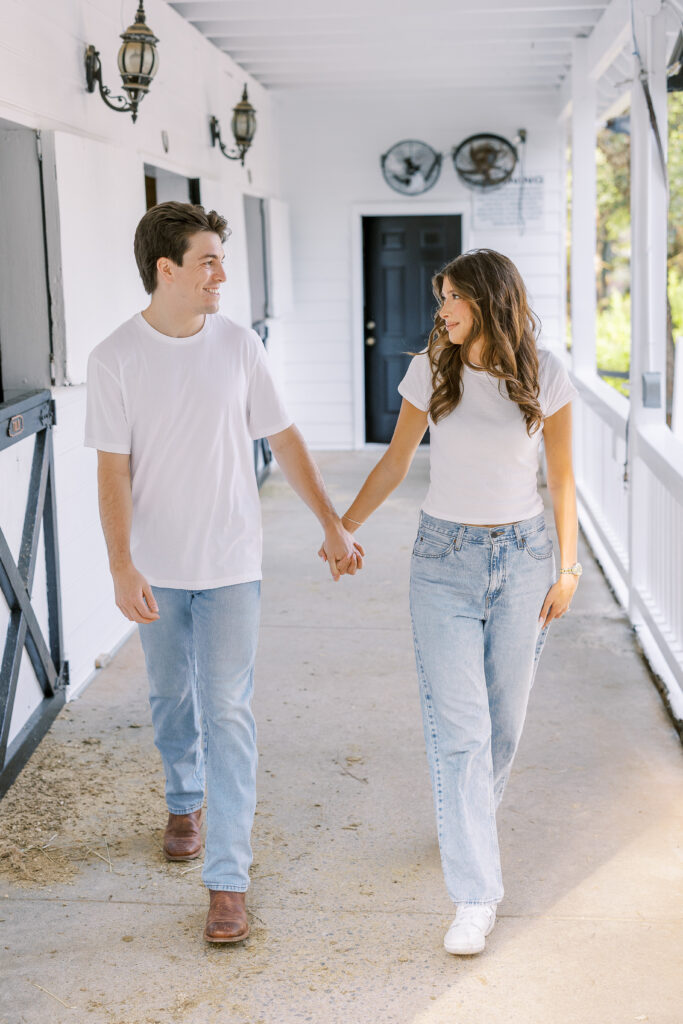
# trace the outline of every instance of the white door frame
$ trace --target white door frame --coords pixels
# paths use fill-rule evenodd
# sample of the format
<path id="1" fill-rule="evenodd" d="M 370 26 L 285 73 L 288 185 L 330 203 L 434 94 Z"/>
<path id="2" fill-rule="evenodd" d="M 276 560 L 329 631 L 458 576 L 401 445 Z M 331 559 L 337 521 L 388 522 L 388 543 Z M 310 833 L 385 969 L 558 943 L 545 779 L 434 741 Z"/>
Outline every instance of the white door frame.
<path id="1" fill-rule="evenodd" d="M 457 215 L 461 217 L 462 251 L 467 251 L 469 244 L 471 205 L 467 202 L 426 201 L 419 199 L 390 202 L 372 202 L 353 205 L 351 230 L 352 250 L 352 331 L 353 423 L 353 448 L 360 449 L 366 448 L 365 431 L 365 395 L 364 362 L 365 334 L 363 311 L 364 288 L 363 273 L 363 251 L 362 218 L 368 216 L 444 216 Z"/>

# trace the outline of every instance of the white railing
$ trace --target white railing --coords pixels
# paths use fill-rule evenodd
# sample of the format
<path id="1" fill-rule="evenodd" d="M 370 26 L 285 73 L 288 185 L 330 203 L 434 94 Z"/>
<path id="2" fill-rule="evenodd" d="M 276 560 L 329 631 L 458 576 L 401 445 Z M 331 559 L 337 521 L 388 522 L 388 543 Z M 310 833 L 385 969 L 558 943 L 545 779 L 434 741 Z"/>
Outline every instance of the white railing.
<path id="1" fill-rule="evenodd" d="M 628 401 L 596 376 L 592 378 L 572 377 L 580 395 L 574 405 L 575 437 L 574 442 L 579 514 L 582 528 L 619 600 L 628 613 L 652 667 L 661 680 L 674 716 L 683 720 L 683 443 L 665 425 L 628 427 Z"/>
<path id="2" fill-rule="evenodd" d="M 573 380 L 579 392 L 579 399 L 574 406 L 574 450 L 580 518 L 585 531 L 600 560 L 621 603 L 628 607 L 628 592 L 630 571 L 628 493 L 625 479 L 627 450 L 628 401 L 596 375 L 588 381 L 575 376 Z"/>
<path id="3" fill-rule="evenodd" d="M 683 690 L 683 443 L 671 434 L 666 426 L 642 427 L 637 434 L 633 474 L 637 487 L 633 496 L 633 544 L 632 603 L 636 618 L 640 616 L 656 641 L 662 655 Z"/>

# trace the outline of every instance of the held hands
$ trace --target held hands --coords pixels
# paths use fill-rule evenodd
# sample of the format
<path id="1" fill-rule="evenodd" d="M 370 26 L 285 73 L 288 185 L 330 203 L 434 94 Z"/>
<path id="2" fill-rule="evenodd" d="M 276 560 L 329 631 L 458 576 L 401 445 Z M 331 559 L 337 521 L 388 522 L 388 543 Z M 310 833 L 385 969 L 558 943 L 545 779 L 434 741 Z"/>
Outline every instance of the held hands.
<path id="1" fill-rule="evenodd" d="M 363 567 L 364 549 L 342 525 L 340 519 L 326 528 L 324 541 L 317 554 L 323 561 L 328 563 L 332 577 L 335 582 L 344 574 L 353 575 Z"/>
<path id="2" fill-rule="evenodd" d="M 114 584 L 116 604 L 126 618 L 134 622 L 146 624 L 159 620 L 158 606 L 156 602 L 150 585 L 131 563 L 128 567 L 111 572 Z"/>
<path id="3" fill-rule="evenodd" d="M 562 617 L 567 612 L 578 585 L 579 577 L 565 572 L 559 579 L 548 591 L 539 618 L 539 625 L 543 628 L 547 627 L 553 619 Z"/>

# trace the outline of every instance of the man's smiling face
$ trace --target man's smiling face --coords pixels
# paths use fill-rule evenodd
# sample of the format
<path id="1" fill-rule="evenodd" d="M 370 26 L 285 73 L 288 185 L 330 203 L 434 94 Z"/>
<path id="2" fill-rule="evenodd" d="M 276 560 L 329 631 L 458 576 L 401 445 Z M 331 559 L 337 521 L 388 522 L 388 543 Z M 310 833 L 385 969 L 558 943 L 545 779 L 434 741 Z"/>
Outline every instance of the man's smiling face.
<path id="1" fill-rule="evenodd" d="M 168 275 L 164 274 L 164 280 L 168 282 L 169 294 L 175 304 L 182 306 L 188 314 L 197 315 L 217 312 L 219 308 L 220 287 L 227 278 L 222 264 L 225 256 L 222 244 L 218 235 L 209 231 L 198 231 L 190 237 L 190 244 L 183 257 L 182 265 L 178 265 L 169 260 L 164 260 L 168 270 Z"/>

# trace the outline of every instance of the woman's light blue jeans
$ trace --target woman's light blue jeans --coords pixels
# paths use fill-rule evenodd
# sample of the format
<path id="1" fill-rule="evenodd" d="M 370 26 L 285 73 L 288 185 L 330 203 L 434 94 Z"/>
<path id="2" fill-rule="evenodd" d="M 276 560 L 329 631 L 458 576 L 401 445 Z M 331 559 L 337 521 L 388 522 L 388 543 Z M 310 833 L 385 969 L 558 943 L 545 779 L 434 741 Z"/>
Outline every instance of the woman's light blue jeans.
<path id="1" fill-rule="evenodd" d="M 251 705 L 260 608 L 260 585 L 258 581 L 199 591 L 153 587 L 161 618 L 139 627 L 147 668 L 155 743 L 161 754 L 166 778 L 166 802 L 171 814 L 188 814 L 203 805 L 206 776 L 207 830 L 203 880 L 208 889 L 244 892 L 248 887 L 252 855 L 250 839 L 255 810 L 256 734 Z"/>
<path id="2" fill-rule="evenodd" d="M 447 889 L 454 903 L 496 903 L 504 896 L 495 818 L 522 732 L 529 694 L 547 630 L 539 627 L 539 617 L 546 594 L 555 579 L 553 548 L 542 514 L 518 523 L 491 528 L 452 523 L 421 513 L 411 566 L 410 602 L 426 744 L 435 804 L 440 851 Z"/>

